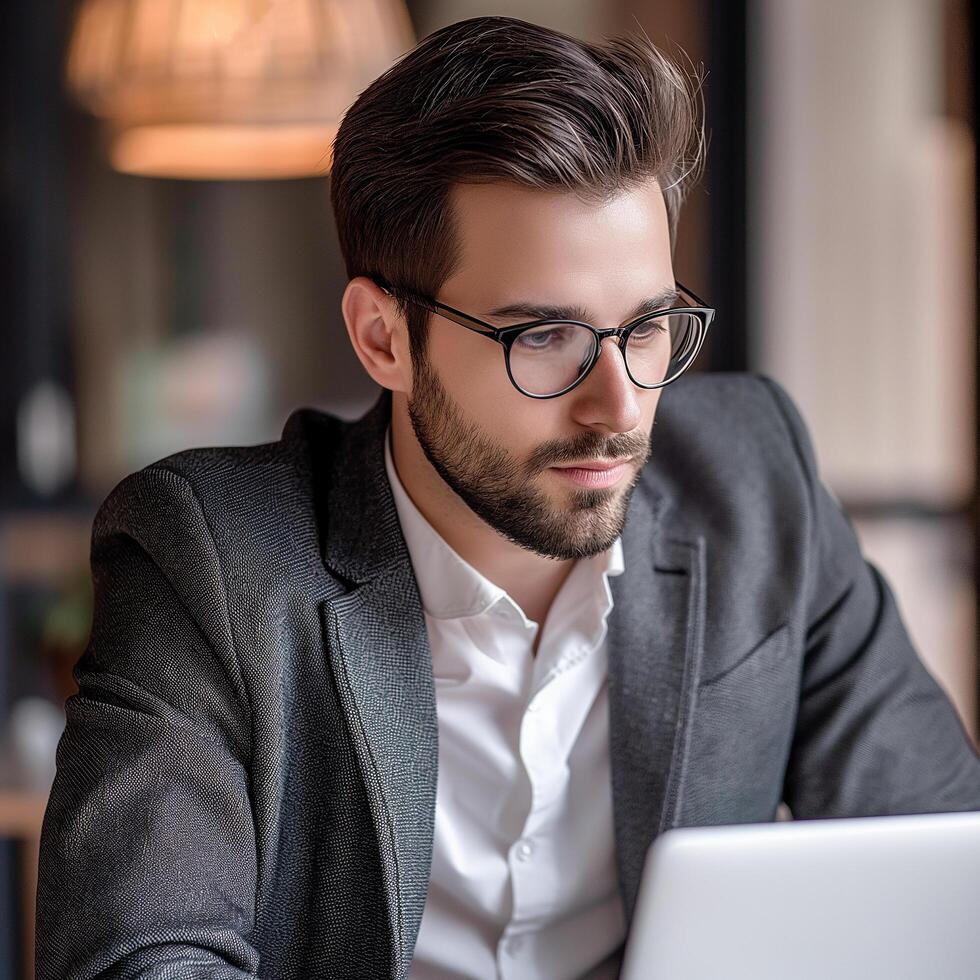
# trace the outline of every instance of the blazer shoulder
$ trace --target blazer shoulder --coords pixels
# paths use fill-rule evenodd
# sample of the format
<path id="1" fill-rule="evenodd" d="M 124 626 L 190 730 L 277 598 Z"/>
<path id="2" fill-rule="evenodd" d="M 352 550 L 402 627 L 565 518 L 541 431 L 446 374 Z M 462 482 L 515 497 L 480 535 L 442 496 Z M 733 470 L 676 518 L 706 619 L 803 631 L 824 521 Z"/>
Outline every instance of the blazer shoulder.
<path id="1" fill-rule="evenodd" d="M 791 398 L 779 383 L 767 375 L 756 372 L 696 373 L 681 379 L 665 393 L 658 408 L 652 436 L 655 456 L 659 440 L 662 453 L 687 458 L 692 465 L 703 464 L 723 472 L 729 470 L 745 473 L 747 467 L 757 466 L 781 468 L 787 466 L 802 474 L 801 463 L 812 462 L 812 450 L 806 428 Z M 672 459 L 672 463 L 682 466 L 682 461 Z"/>
<path id="2" fill-rule="evenodd" d="M 724 547 L 746 554 L 770 547 L 778 528 L 789 528 L 788 538 L 798 539 L 804 536 L 814 511 L 814 463 L 809 470 L 800 449 L 801 441 L 809 445 L 804 426 L 785 391 L 768 376 L 747 372 L 696 374 L 676 381 L 677 391 L 668 390 L 659 403 L 651 436 L 651 453 L 644 479 L 663 514 L 665 526 L 697 534 L 704 533 Z M 802 540 L 786 541 L 788 550 L 803 546 Z"/>
<path id="3" fill-rule="evenodd" d="M 146 465 L 142 471 L 161 470 L 168 471 L 184 479 L 204 503 L 218 498 L 228 504 L 234 500 L 246 502 L 260 496 L 264 488 L 276 487 L 281 491 L 288 491 L 297 480 L 301 481 L 310 471 L 314 455 L 329 454 L 331 447 L 347 423 L 336 417 L 315 409 L 305 407 L 294 410 L 285 423 L 280 439 L 245 445 L 223 445 L 189 448 L 172 453 Z"/>
<path id="4" fill-rule="evenodd" d="M 754 371 L 704 372 L 688 374 L 667 388 L 658 411 L 672 415 L 681 411 L 688 415 L 709 412 L 718 414 L 716 421 L 722 423 L 728 418 L 737 425 L 748 417 L 772 416 L 774 411 L 779 411 L 783 400 L 792 400 L 783 387 L 769 375 Z"/>
<path id="5" fill-rule="evenodd" d="M 348 422 L 321 411 L 304 407 L 291 413 L 278 440 L 248 445 L 225 445 L 189 448 L 158 458 L 120 480 L 99 505 L 93 524 L 93 549 L 105 536 L 124 532 L 164 562 L 170 555 L 185 565 L 189 554 L 207 550 L 223 565 L 234 569 L 271 567 L 302 555 L 317 554 L 313 469 L 327 461 Z"/>
<path id="6" fill-rule="evenodd" d="M 765 375 L 737 372 L 686 376 L 667 389 L 659 404 L 651 437 L 651 455 L 645 476 L 663 528 L 670 537 L 689 540 L 702 538 L 709 558 L 706 565 L 707 593 L 712 599 L 706 631 L 737 651 L 745 647 L 745 636 L 764 637 L 790 618 L 804 592 L 815 512 L 815 490 L 802 464 L 787 413 L 792 410 L 790 399 L 778 385 Z"/>

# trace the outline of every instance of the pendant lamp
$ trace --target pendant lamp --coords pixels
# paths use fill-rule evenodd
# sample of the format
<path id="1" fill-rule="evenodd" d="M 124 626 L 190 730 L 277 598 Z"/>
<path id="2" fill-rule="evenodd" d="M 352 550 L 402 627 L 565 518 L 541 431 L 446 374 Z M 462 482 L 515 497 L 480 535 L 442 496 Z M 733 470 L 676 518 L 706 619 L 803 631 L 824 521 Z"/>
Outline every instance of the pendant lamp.
<path id="1" fill-rule="evenodd" d="M 329 171 L 331 144 L 344 111 L 367 85 L 416 43 L 414 32 L 403 0 L 81 0 L 68 52 L 66 80 L 79 102 L 106 122 L 110 162 L 117 170 L 132 174 L 191 179 L 265 179 L 324 175 Z"/>

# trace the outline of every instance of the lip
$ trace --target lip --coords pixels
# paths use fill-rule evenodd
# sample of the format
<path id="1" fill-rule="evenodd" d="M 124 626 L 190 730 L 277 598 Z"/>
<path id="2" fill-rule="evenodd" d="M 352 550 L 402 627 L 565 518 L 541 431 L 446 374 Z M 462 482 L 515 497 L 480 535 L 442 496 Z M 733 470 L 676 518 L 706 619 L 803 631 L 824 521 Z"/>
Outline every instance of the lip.
<path id="1" fill-rule="evenodd" d="M 630 460 L 626 459 L 621 459 L 606 463 L 586 462 L 579 464 L 570 464 L 554 468 L 563 469 L 575 469 L 595 471 L 604 471 L 617 468 L 626 464 Z"/>
<path id="2" fill-rule="evenodd" d="M 623 462 L 603 465 L 599 464 L 593 464 L 581 467 L 552 467 L 552 469 L 571 482 L 578 486 L 592 488 L 602 488 L 611 486 L 618 482 L 628 469 L 627 460 Z"/>

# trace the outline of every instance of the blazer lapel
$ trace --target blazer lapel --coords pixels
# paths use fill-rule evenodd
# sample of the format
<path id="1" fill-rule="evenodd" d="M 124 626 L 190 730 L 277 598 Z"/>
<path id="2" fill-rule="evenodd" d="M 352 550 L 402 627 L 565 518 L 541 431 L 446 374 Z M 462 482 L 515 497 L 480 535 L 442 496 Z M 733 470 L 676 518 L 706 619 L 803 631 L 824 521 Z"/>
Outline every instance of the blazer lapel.
<path id="1" fill-rule="evenodd" d="M 316 482 L 327 496 L 321 508 L 323 561 L 351 590 L 320 603 L 321 624 L 339 697 L 350 726 L 379 843 L 389 924 L 396 954 L 392 976 L 405 976 L 425 905 L 432 853 L 438 762 L 438 729 L 431 657 L 422 604 L 385 469 L 383 439 L 390 415 L 391 394 L 385 389 L 370 412 L 348 428 Z"/>
<path id="2" fill-rule="evenodd" d="M 627 921 L 631 921 L 647 851 L 655 836 L 672 824 L 682 788 L 690 721 L 702 655 L 704 611 L 704 537 L 687 538 L 664 535 L 655 513 L 660 501 L 651 502 L 638 486 L 623 535 L 625 574 L 609 580 L 615 603 L 610 613 L 608 640 L 610 759 L 618 873 Z"/>
<path id="3" fill-rule="evenodd" d="M 391 406 L 390 392 L 383 390 L 372 411 L 345 429 L 333 453 L 313 453 L 324 564 L 349 590 L 320 602 L 321 624 L 340 700 L 349 721 L 379 843 L 390 934 L 395 953 L 392 976 L 406 976 L 426 900 L 432 855 L 438 763 L 438 727 L 431 657 L 422 604 L 384 466 L 383 441 Z M 689 729 L 703 646 L 705 560 L 703 536 L 663 533 L 658 516 L 662 498 L 639 487 L 632 498 L 623 540 L 626 574 L 609 579 L 614 601 L 608 622 L 610 756 L 617 867 L 627 920 L 631 921 L 647 849 L 658 833 L 670 826 L 679 809 Z"/>

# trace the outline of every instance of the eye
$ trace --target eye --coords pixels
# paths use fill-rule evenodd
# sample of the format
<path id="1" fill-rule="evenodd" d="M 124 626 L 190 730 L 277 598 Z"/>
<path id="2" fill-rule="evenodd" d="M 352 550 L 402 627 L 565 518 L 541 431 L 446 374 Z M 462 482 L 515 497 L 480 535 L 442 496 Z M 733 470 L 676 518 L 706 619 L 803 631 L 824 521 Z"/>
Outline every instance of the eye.
<path id="1" fill-rule="evenodd" d="M 630 335 L 630 341 L 637 342 L 645 341 L 654 338 L 660 334 L 668 332 L 668 328 L 666 322 L 666 317 L 649 320 L 641 324 L 632 331 Z"/>
<path id="2" fill-rule="evenodd" d="M 518 338 L 516 345 L 528 351 L 554 350 L 562 347 L 574 339 L 581 329 L 574 324 L 561 324 L 535 328 L 525 331 Z"/>

